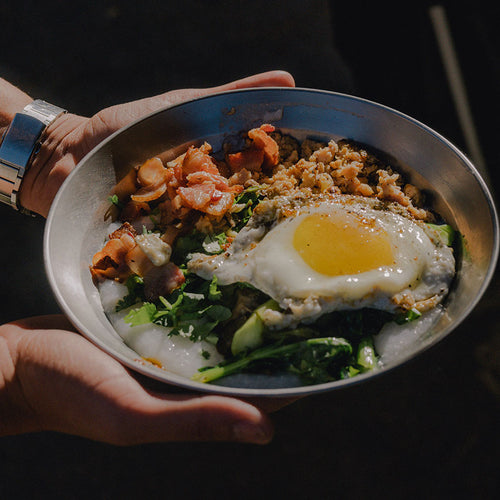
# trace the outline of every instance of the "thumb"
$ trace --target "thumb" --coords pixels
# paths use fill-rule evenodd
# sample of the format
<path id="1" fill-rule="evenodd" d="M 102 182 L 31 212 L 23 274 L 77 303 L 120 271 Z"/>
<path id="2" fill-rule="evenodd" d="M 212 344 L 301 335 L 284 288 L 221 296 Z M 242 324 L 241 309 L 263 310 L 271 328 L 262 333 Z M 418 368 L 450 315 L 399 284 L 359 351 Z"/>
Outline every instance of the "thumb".
<path id="1" fill-rule="evenodd" d="M 287 72 L 278 70 L 275 70 L 253 75 L 221 85 L 209 88 L 195 89 L 184 89 L 172 91 L 153 97 L 149 99 L 149 107 L 151 112 L 162 107 L 175 105 L 191 99 L 226 91 L 262 87 L 294 87 L 295 83 L 292 75 Z"/>
<path id="2" fill-rule="evenodd" d="M 254 75 L 215 87 L 196 89 L 184 89 L 171 91 L 155 96 L 142 99 L 128 103 L 117 105 L 104 109 L 92 117 L 90 121 L 90 127 L 93 143 L 97 144 L 110 134 L 132 122 L 162 108 L 172 106 L 193 99 L 220 92 L 248 88 L 272 86 L 294 87 L 295 83 L 291 74 L 280 70 L 275 70 Z"/>
<path id="3" fill-rule="evenodd" d="M 255 406 L 237 399 L 214 395 L 144 395 L 140 397 L 135 396 L 120 417 L 118 429 L 112 434 L 106 433 L 107 440 L 119 444 L 132 444 L 152 442 L 204 442 L 211 441 L 242 442 L 258 444 L 267 444 L 273 437 L 273 427 L 268 417 Z"/>
<path id="4" fill-rule="evenodd" d="M 69 326 L 64 318 L 51 316 L 28 319 L 4 326 L 1 333 L 11 346 L 10 351 L 15 353 L 15 372 L 19 383 L 11 386 L 20 390 L 16 401 L 26 402 L 18 407 L 26 408 L 27 422 L 23 427 L 19 422 L 12 424 L 14 430 L 29 430 L 29 424 L 35 428 L 62 432 L 119 445 L 167 441 L 236 441 L 263 444 L 271 441 L 273 430 L 269 418 L 255 406 L 238 399 L 215 395 L 181 394 L 165 385 L 159 392 L 140 384 L 124 366 L 79 335 L 64 328 Z"/>

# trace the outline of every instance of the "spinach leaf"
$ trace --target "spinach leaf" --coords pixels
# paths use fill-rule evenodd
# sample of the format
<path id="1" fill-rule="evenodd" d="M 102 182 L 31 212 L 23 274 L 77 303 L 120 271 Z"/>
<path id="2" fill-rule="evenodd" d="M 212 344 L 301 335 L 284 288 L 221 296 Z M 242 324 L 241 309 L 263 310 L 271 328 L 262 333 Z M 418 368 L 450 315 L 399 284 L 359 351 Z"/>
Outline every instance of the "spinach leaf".
<path id="1" fill-rule="evenodd" d="M 127 278 L 125 283 L 128 290 L 128 294 L 118 301 L 115 307 L 115 311 L 118 312 L 131 306 L 140 301 L 144 299 L 144 283 L 143 278 L 137 275 L 132 275 Z"/>
<path id="2" fill-rule="evenodd" d="M 238 206 L 239 210 L 232 212 L 232 217 L 235 224 L 234 231 L 239 232 L 248 222 L 253 213 L 254 208 L 260 201 L 262 197 L 260 194 L 261 186 L 251 186 L 245 190 L 236 197 L 234 202 L 235 206 Z"/>

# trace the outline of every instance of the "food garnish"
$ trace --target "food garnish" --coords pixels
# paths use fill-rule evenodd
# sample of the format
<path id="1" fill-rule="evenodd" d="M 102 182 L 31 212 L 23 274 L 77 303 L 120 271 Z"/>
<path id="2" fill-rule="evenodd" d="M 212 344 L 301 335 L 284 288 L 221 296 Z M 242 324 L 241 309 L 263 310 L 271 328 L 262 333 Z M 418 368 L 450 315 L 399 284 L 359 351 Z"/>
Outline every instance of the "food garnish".
<path id="1" fill-rule="evenodd" d="M 234 152 L 228 147 L 221 158 L 208 143 L 190 147 L 181 155 L 166 163 L 156 156 L 133 168 L 116 186 L 109 197 L 119 216 L 103 247 L 95 253 L 90 269 L 108 315 L 121 335 L 144 359 L 154 359 L 156 364 L 206 384 L 236 373 L 293 373 L 304 384 L 329 382 L 378 369 L 383 364 L 376 345 L 377 335 L 386 323 L 410 324 L 441 305 L 447 294 L 454 275 L 453 229 L 425 204 L 424 192 L 405 182 L 403 176 L 370 151 L 351 141 L 298 141 L 266 124 L 247 132 L 245 146 Z M 111 286 L 120 291 L 111 308 L 107 298 Z"/>

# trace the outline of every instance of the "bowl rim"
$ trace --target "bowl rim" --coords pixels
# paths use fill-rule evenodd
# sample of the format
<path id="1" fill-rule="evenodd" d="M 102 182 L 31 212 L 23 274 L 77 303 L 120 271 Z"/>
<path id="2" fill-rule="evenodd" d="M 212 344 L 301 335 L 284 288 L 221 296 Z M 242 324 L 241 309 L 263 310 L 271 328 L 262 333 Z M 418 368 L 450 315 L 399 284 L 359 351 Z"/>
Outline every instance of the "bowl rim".
<path id="1" fill-rule="evenodd" d="M 44 231 L 43 250 L 44 265 L 47 277 L 56 300 L 63 312 L 82 335 L 106 353 L 133 371 L 175 387 L 197 392 L 247 397 L 292 397 L 320 393 L 359 384 L 368 379 L 372 380 L 403 366 L 440 342 L 453 330 L 457 328 L 477 305 L 491 283 L 498 261 L 500 249 L 500 233 L 499 220 L 494 199 L 489 187 L 479 171 L 465 153 L 438 132 L 411 116 L 383 104 L 364 98 L 339 92 L 301 87 L 256 87 L 252 88 L 228 90 L 198 97 L 176 104 L 160 108 L 133 121 L 111 134 L 98 144 L 81 159 L 65 180 L 56 194 L 48 214 Z M 92 334 L 68 305 L 58 285 L 49 255 L 50 237 L 59 200 L 64 196 L 65 188 L 77 173 L 97 151 L 103 148 L 116 137 L 136 125 L 170 109 L 181 107 L 200 101 L 216 99 L 226 94 L 275 92 L 324 94 L 358 102 L 381 109 L 405 119 L 433 136 L 453 151 L 460 159 L 462 164 L 472 173 L 483 193 L 487 202 L 493 228 L 493 246 L 488 268 L 477 294 L 452 325 L 445 327 L 439 337 L 421 348 L 415 353 L 392 366 L 358 375 L 352 378 L 305 386 L 266 389 L 235 387 L 196 382 L 181 376 L 173 376 L 168 372 L 166 377 L 146 365 L 142 365 L 116 352 L 110 352 L 110 348 L 99 338 Z"/>

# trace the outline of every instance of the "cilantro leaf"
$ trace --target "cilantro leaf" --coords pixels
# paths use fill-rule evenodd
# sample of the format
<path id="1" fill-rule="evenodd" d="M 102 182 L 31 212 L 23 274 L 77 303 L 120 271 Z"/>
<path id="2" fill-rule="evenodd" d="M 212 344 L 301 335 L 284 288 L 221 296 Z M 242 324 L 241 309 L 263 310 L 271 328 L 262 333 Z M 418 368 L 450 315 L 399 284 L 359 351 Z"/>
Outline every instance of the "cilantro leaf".
<path id="1" fill-rule="evenodd" d="M 141 307 L 132 310 L 125 316 L 124 321 L 132 326 L 136 326 L 154 322 L 157 311 L 156 305 L 149 302 L 144 302 Z"/>
<path id="2" fill-rule="evenodd" d="M 108 197 L 108 201 L 112 204 L 119 208 L 120 210 L 124 208 L 124 204 L 121 202 L 116 194 L 115 194 Z"/>

